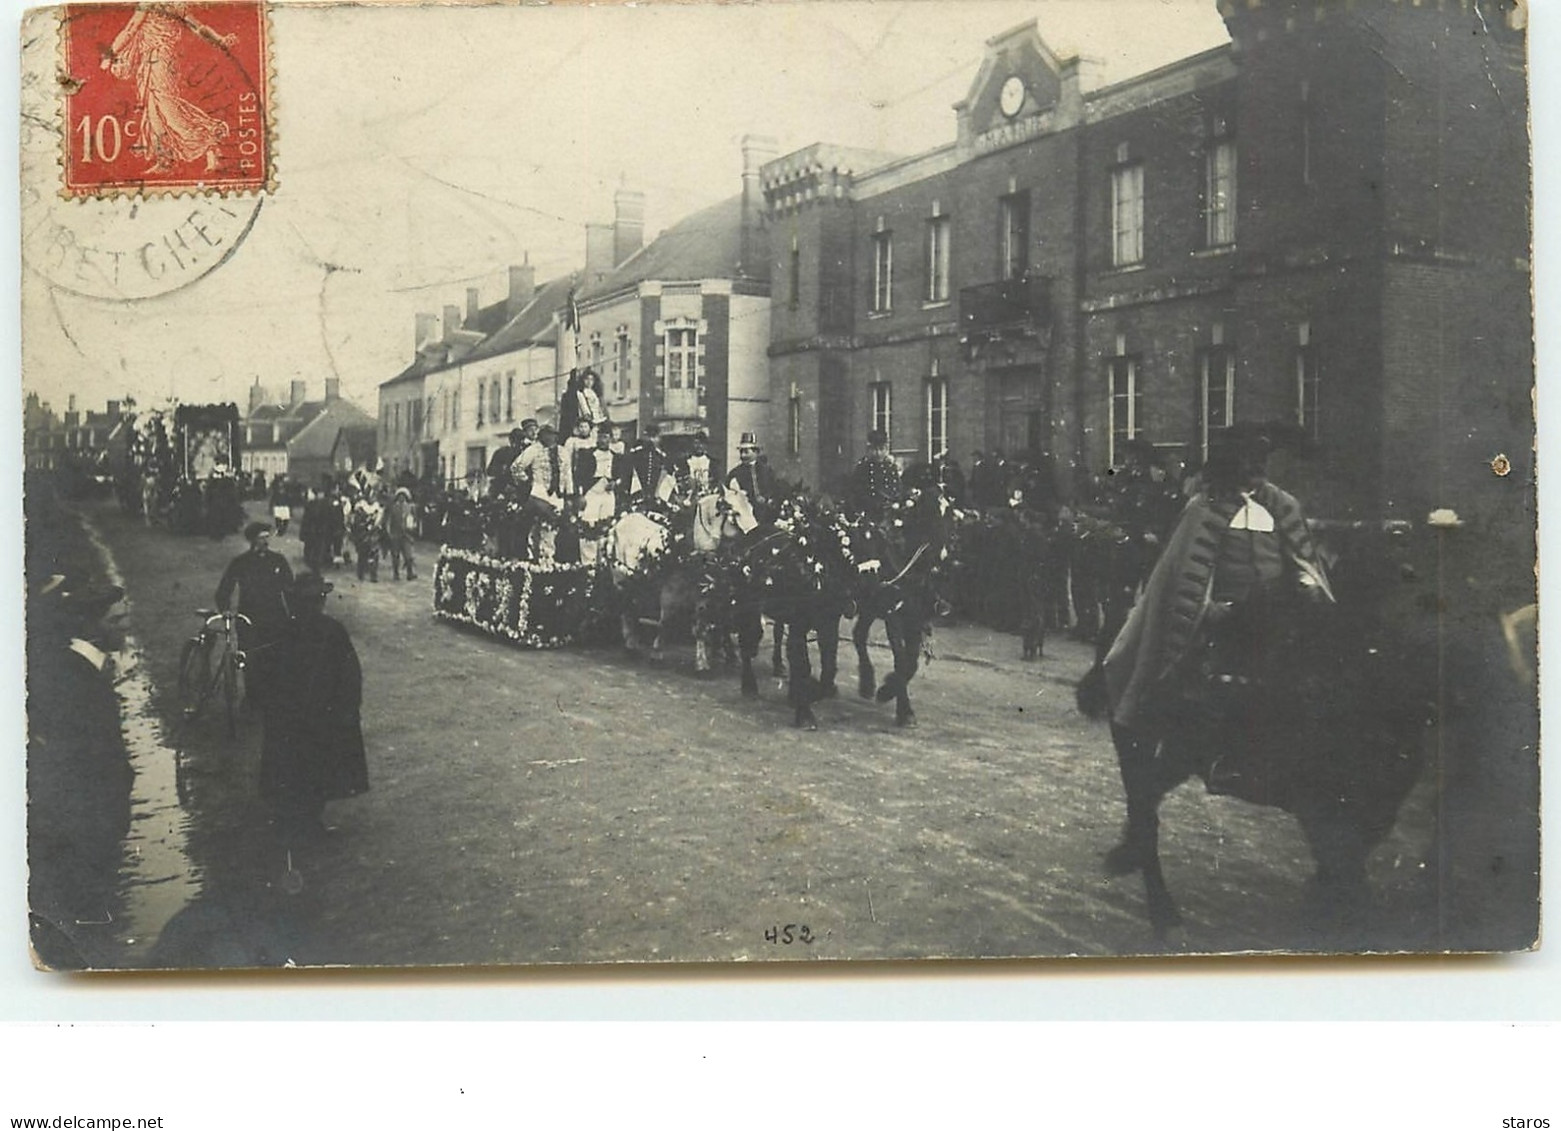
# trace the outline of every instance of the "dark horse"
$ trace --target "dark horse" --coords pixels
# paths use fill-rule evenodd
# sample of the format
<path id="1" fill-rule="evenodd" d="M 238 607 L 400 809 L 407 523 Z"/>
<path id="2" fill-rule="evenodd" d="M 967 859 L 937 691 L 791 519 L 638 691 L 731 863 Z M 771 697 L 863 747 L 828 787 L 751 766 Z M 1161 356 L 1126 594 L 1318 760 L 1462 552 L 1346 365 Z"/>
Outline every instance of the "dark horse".
<path id="1" fill-rule="evenodd" d="M 1333 571 L 1336 604 L 1319 607 L 1287 600 L 1241 609 L 1208 632 L 1168 680 L 1163 706 L 1135 730 L 1111 723 L 1128 808 L 1123 840 L 1106 854 L 1107 871 L 1118 876 L 1137 871 L 1143 876 L 1150 924 L 1159 938 L 1180 919 L 1163 873 L 1159 852 L 1159 804 L 1173 789 L 1195 776 L 1212 792 L 1287 811 L 1297 818 L 1315 862 L 1315 891 L 1324 908 L 1345 917 L 1365 904 L 1367 856 L 1391 831 L 1401 805 L 1421 773 L 1428 728 L 1436 723 L 1435 673 L 1426 664 L 1434 652 L 1416 644 L 1384 610 L 1391 605 L 1388 586 L 1415 579 L 1412 570 L 1400 569 L 1378 529 L 1348 531 Z M 1109 708 L 1100 660 L 1077 689 L 1079 707 L 1094 718 Z"/>
<path id="2" fill-rule="evenodd" d="M 916 721 L 909 695 L 909 683 L 917 672 L 928 629 L 939 604 L 936 586 L 948 547 L 954 520 L 945 495 L 936 485 L 913 488 L 902 501 L 891 506 L 880 520 L 858 519 L 854 525 L 854 585 L 858 614 L 852 635 L 858 659 L 859 695 L 884 703 L 895 700 L 897 724 L 914 727 Z M 893 656 L 893 669 L 880 685 L 866 648 L 871 627 L 876 621 L 883 621 Z"/>
<path id="3" fill-rule="evenodd" d="M 726 607 L 737 633 L 743 695 L 757 696 L 759 686 L 752 667 L 763 634 L 762 617 L 770 617 L 778 640 L 784 638 L 789 703 L 793 710 L 793 725 L 816 730 L 818 723 L 812 704 L 835 695 L 840 620 L 851 608 L 847 535 L 837 515 L 811 499 L 796 494 L 782 503 L 775 523 L 757 525 L 750 515 L 738 515 L 749 532 L 710 578 L 712 607 Z M 809 648 L 810 638 L 819 645 L 819 678 L 813 677 Z M 733 508 L 741 511 L 744 503 L 739 495 Z"/>

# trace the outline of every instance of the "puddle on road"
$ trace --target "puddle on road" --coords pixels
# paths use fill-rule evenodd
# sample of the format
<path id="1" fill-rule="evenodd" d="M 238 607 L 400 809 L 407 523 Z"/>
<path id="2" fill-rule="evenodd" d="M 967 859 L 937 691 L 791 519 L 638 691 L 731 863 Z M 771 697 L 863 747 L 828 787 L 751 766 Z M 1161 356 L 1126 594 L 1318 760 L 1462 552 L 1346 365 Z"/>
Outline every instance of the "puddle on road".
<path id="1" fill-rule="evenodd" d="M 120 725 L 132 774 L 129 829 L 122 847 L 119 889 L 123 918 L 115 922 L 115 940 L 124 946 L 122 967 L 144 967 L 166 924 L 202 893 L 202 877 L 188 854 L 189 815 L 180 801 L 178 752 L 167 740 L 153 701 L 155 690 L 142 665 L 140 651 L 128 634 L 121 649 L 112 656 L 115 690 L 120 706 Z M 83 514 L 82 525 L 98 553 L 108 581 L 123 588 L 124 582 L 110 551 L 91 522 Z"/>

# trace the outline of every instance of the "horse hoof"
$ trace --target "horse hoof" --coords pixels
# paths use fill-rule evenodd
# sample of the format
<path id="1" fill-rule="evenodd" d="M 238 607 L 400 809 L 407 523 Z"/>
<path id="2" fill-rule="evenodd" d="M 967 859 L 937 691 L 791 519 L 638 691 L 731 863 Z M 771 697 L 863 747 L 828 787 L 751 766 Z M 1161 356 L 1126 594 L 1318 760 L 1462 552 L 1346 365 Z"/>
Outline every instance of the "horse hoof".
<path id="1" fill-rule="evenodd" d="M 858 693 L 860 698 L 870 700 L 874 698 L 875 690 L 875 681 L 870 678 L 865 678 L 859 682 Z"/>
<path id="2" fill-rule="evenodd" d="M 810 731 L 817 731 L 819 728 L 818 720 L 810 711 L 798 713 L 794 720 L 794 727 L 798 729 L 802 729 Z"/>
<path id="3" fill-rule="evenodd" d="M 874 696 L 877 703 L 886 703 L 895 698 L 897 693 L 896 688 L 890 683 L 886 681 L 883 685 L 878 688 Z"/>
<path id="4" fill-rule="evenodd" d="M 832 682 L 824 682 L 819 685 L 817 696 L 818 699 L 834 699 L 838 697 L 838 690 L 836 685 Z"/>
<path id="5" fill-rule="evenodd" d="M 757 698 L 759 694 L 759 690 L 756 682 L 745 680 L 742 684 L 741 691 L 742 695 L 747 698 Z"/>
<path id="6" fill-rule="evenodd" d="M 896 716 L 896 724 L 901 727 L 907 729 L 913 729 L 917 727 L 918 723 L 914 712 L 907 711 Z"/>

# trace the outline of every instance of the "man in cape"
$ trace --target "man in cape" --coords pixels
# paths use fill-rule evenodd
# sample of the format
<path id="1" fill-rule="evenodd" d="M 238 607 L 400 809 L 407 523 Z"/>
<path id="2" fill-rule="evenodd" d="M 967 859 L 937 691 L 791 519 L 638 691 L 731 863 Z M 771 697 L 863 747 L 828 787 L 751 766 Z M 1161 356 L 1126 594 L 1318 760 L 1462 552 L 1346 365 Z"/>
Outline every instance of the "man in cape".
<path id="1" fill-rule="evenodd" d="M 1139 735 L 1154 735 L 1176 709 L 1196 693 L 1194 660 L 1236 676 L 1252 676 L 1272 638 L 1263 630 L 1286 602 L 1332 603 L 1333 595 L 1298 500 L 1265 478 L 1270 439 L 1261 427 L 1237 424 L 1213 435 L 1200 483 L 1183 510 L 1141 594 L 1103 661 L 1112 722 Z"/>

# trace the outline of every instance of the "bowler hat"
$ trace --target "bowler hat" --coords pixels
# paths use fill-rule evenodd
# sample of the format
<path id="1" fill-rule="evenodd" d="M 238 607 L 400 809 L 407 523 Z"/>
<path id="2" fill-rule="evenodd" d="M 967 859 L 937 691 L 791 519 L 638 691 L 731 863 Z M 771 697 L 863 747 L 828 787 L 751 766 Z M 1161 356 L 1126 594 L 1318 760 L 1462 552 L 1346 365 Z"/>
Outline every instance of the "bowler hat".
<path id="1" fill-rule="evenodd" d="M 248 524 L 244 529 L 244 536 L 248 542 L 252 543 L 256 541 L 260 534 L 271 532 L 272 528 L 270 524 L 264 522 L 256 521 Z"/>

